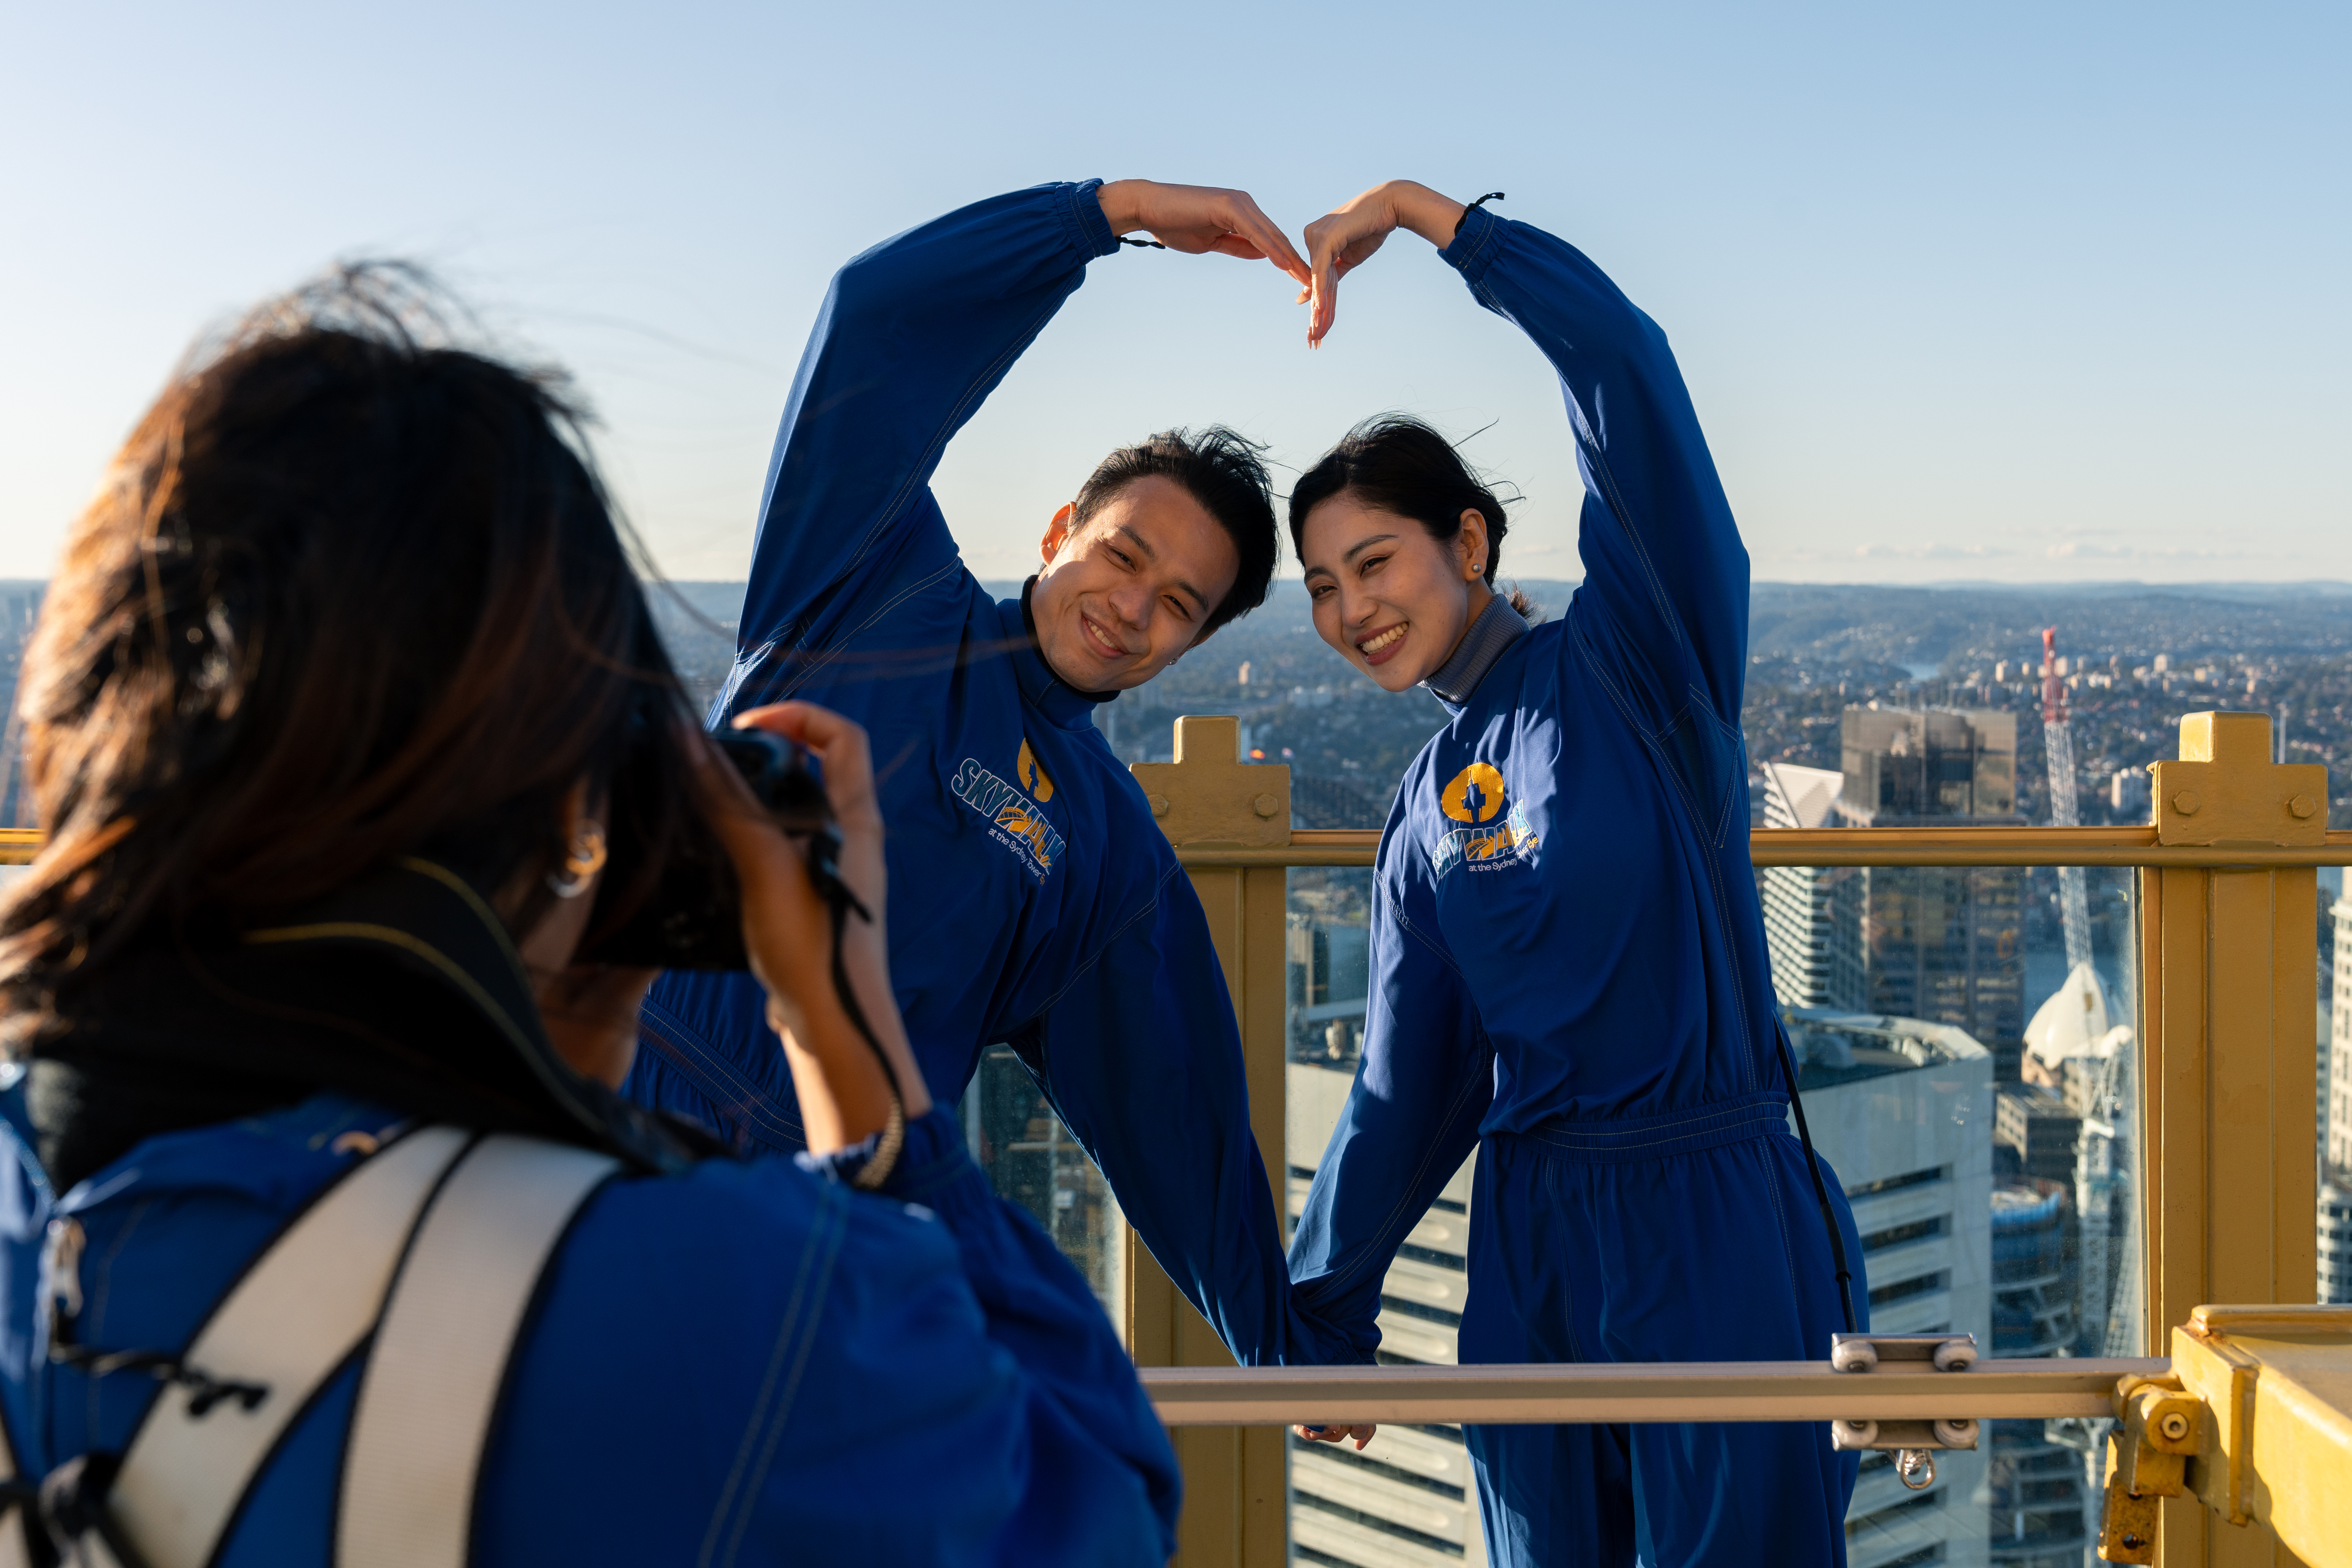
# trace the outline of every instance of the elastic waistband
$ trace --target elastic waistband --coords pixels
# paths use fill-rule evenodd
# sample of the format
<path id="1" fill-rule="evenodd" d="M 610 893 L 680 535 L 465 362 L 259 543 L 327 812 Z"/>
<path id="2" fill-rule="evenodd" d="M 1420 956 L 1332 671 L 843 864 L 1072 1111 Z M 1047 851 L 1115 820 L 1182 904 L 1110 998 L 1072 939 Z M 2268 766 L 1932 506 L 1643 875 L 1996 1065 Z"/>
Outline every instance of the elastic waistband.
<path id="1" fill-rule="evenodd" d="M 1606 1119 L 1554 1118 L 1522 1132 L 1495 1134 L 1499 1137 L 1522 1139 L 1550 1156 L 1585 1163 L 1627 1163 L 1702 1151 L 1786 1132 L 1789 1098 L 1782 1092 L 1767 1090 L 1685 1110 L 1646 1116 Z"/>

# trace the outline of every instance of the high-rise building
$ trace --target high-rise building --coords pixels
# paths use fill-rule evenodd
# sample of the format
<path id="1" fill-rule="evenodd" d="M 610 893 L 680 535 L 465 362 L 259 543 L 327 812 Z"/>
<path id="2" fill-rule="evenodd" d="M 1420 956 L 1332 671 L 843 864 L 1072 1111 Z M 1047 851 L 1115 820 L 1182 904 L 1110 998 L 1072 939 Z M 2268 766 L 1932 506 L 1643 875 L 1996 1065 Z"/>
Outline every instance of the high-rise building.
<path id="1" fill-rule="evenodd" d="M 1985 1133 L 1992 1110 L 1991 1063 L 1984 1047 L 1958 1027 L 1931 1021 L 1802 1008 L 1788 1015 L 1800 1062 L 1799 1081 L 1817 1149 L 1843 1183 L 1860 1237 L 1871 1327 L 1878 1332 L 1967 1332 L 1987 1345 L 1991 1327 L 1991 1149 Z M 1979 1501 L 1987 1474 L 1987 1452 L 1937 1453 L 1934 1485 L 1915 1494 L 1894 1473 L 1891 1455 L 1866 1454 L 1846 1524 L 1849 1568 L 1888 1568 L 1895 1564 L 1985 1565 L 1985 1526 Z"/>
<path id="2" fill-rule="evenodd" d="M 1084 1276 L 1107 1311 L 1117 1321 L 1125 1298 L 1126 1230 L 1123 1215 L 1105 1177 L 1063 1123 L 1012 1047 L 1000 1044 L 987 1047 L 961 1105 L 969 1149 L 999 1195 L 1024 1207 Z"/>
<path id="3" fill-rule="evenodd" d="M 2005 710 L 1889 709 L 1874 706 L 1846 707 L 1841 724 L 1841 769 L 1844 780 L 1836 804 L 1840 816 L 1862 824 L 1891 825 L 1923 818 L 1937 824 L 2015 819 L 2016 715 Z"/>
<path id="4" fill-rule="evenodd" d="M 1861 942 L 1860 879 L 1856 868 L 1774 866 L 1760 870 L 1759 882 L 1776 997 L 1782 1005 L 1859 1010 L 1865 1001 Z M 1764 766 L 1763 826 L 1769 828 L 1816 828 L 1831 825 L 1844 776 L 1837 771 L 1769 763 Z"/>
<path id="5" fill-rule="evenodd" d="M 2317 1238 L 2317 1300 L 2323 1304 L 2352 1304 L 2352 1185 L 2330 1179 L 2320 1184 Z"/>
<path id="6" fill-rule="evenodd" d="M 1959 1027 L 1991 1051 L 1997 1081 L 2017 1080 L 2023 1027 L 2022 875 L 2018 868 L 1869 868 L 1857 877 L 1864 1011 L 1937 1021 Z M 1855 826 L 1950 826 L 2016 824 L 2016 715 L 2004 710 L 1848 707 L 1842 721 L 1842 785 L 1832 808 L 1837 820 Z"/>
<path id="7" fill-rule="evenodd" d="M 2024 1419 L 1986 1422 L 1985 1537 L 1988 1558 L 1998 1568 L 2080 1568 L 2091 1540 L 2092 1494 L 2080 1451 L 2064 1441 L 2055 1424 Z M 2077 1339 L 2067 1187 L 2056 1181 L 2028 1179 L 2002 1185 L 1991 1194 L 1992 1323 L 1990 1354 L 2006 1359 L 2068 1354 Z"/>
<path id="8" fill-rule="evenodd" d="M 2030 1177 L 2055 1181 L 2071 1180 L 2074 1171 L 2082 1116 L 2069 1107 L 2058 1090 L 2042 1083 L 2004 1085 L 1996 1096 L 1995 1139 L 2016 1152 L 2021 1171 Z"/>
<path id="9" fill-rule="evenodd" d="M 2333 902 L 2333 959 L 2326 1029 L 2320 1046 L 2318 1085 L 2321 1100 L 2320 1152 L 2322 1166 L 2317 1211 L 2318 1300 L 2324 1303 L 2352 1303 L 2352 897 L 2340 897 Z"/>
<path id="10" fill-rule="evenodd" d="M 2322 1100 L 2321 1155 L 2325 1165 L 2352 1179 L 2352 898 L 2340 898 L 2333 904 L 2334 937 L 2331 1003 L 2321 1082 Z"/>

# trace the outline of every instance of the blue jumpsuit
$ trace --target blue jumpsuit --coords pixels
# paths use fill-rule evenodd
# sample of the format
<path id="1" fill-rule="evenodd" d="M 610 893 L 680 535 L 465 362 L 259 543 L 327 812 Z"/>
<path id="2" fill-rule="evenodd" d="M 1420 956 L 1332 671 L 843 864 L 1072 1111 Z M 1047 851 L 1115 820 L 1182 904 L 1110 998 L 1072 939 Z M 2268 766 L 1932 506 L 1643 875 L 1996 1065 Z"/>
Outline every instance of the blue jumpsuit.
<path id="1" fill-rule="evenodd" d="M 1371 1349 L 1381 1279 L 1401 1241 L 1474 1146 L 1477 1152 L 1460 1358 L 1465 1363 L 1822 1359 L 1843 1321 L 1826 1230 L 1786 1109 L 1760 908 L 1749 865 L 1741 707 L 1748 562 L 1664 335 L 1584 255 L 1541 230 L 1473 209 L 1444 254 L 1482 305 L 1522 327 L 1561 375 L 1585 486 L 1580 542 L 1587 574 L 1564 616 L 1511 642 L 1407 770 L 1380 845 L 1370 937 L 1372 973 L 1360 1067 L 1307 1203 L 1290 1257 L 1299 1295 Z M 1819 1426 L 1475 1426 L 1467 1430 L 1492 1561 L 1529 1565 L 1843 1564 L 1843 1516 L 1856 1470 Z M 1850 1259 L 1861 1255 L 1841 1190 L 1823 1165 Z"/>
<path id="2" fill-rule="evenodd" d="M 980 202 L 890 239 L 850 261 L 833 279 L 790 395 L 767 480 L 734 669 L 713 718 L 789 698 L 809 699 L 853 717 L 868 730 L 888 835 L 890 967 L 910 1041 L 935 1098 L 956 1101 L 989 1044 L 1010 1043 L 1096 1164 L 1151 1253 L 1243 1362 L 1352 1360 L 1339 1339 L 1294 1312 L 1272 1194 L 1248 1121 L 1245 1076 L 1230 995 L 1198 901 L 1139 787 L 1094 726 L 1095 697 L 1063 685 L 1035 650 L 1021 600 L 993 601 L 967 569 L 927 483 L 945 447 L 1085 277 L 1087 263 L 1118 249 L 1091 183 L 1040 186 Z M 630 1098 L 699 1122 L 741 1148 L 797 1149 L 803 1142 L 789 1074 L 749 976 L 677 972 L 659 980 L 644 1008 Z"/>
<path id="3" fill-rule="evenodd" d="M 1034 1224 L 990 1194 L 947 1110 L 913 1122 L 886 1196 L 866 1196 L 778 1158 L 705 1161 L 676 1174 L 621 1176 L 592 1195 L 554 1257 L 519 1346 L 478 1482 L 472 1561 L 484 1565 L 568 1563 L 1161 1564 L 1173 1548 L 1179 1480 L 1167 1440 L 1088 1288 Z M 93 1349 L 183 1352 L 212 1307 L 308 1201 L 356 1163 L 341 1133 L 390 1134 L 402 1116 L 339 1094 L 323 1094 L 280 1111 L 151 1138 L 55 1200 L 21 1135 L 16 1106 L 0 1134 L 0 1399 L 23 1471 L 32 1477 L 85 1452 L 121 1452 L 160 1384 L 136 1371 L 96 1378 L 44 1355 L 55 1282 L 40 1279 L 42 1229 L 53 1215 L 77 1218 L 85 1233 L 74 1339 Z M 340 1466 L 361 1372 L 356 1359 L 335 1375 L 272 1456 L 215 1562 L 222 1568 L 331 1563 Z"/>

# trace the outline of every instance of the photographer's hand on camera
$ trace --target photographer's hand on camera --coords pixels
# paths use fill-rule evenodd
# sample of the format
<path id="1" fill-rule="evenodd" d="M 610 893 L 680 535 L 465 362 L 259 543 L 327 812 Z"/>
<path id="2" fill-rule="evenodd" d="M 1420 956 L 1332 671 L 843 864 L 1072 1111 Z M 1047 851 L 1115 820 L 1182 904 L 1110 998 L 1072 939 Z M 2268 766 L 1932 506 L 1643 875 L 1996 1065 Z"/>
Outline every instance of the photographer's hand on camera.
<path id="1" fill-rule="evenodd" d="M 710 780 L 728 804 L 714 813 L 714 824 L 732 859 L 740 883 L 745 941 L 753 973 L 768 993 L 770 1019 L 782 1037 L 811 1152 L 828 1153 L 883 1130 L 889 1119 L 893 1085 L 839 999 L 833 973 L 834 911 L 809 878 L 804 847 L 780 830 L 730 767 L 714 759 Z M 765 730 L 803 745 L 821 763 L 828 802 L 842 835 L 839 874 L 871 919 L 851 912 L 842 930 L 844 968 L 863 1013 L 898 1081 L 906 1121 L 920 1118 L 932 1104 L 904 1032 L 888 978 L 885 919 L 887 887 L 881 821 L 866 732 L 857 724 L 810 703 L 788 702 L 741 713 L 734 726 Z"/>

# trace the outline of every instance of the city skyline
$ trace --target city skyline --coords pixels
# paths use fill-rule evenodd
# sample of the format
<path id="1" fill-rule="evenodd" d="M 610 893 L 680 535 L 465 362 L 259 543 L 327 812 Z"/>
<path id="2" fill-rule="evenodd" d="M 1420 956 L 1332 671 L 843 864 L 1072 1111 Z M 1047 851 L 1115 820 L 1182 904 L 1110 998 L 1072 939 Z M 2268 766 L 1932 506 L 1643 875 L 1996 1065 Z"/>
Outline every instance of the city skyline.
<path id="1" fill-rule="evenodd" d="M 493 342 L 569 365 L 604 420 L 601 453 L 663 569 L 686 579 L 740 575 L 777 411 L 828 275 L 857 248 L 956 205 L 1037 180 L 1132 174 L 1246 185 L 1289 231 L 1384 175 L 1409 174 L 1561 233 L 1589 251 L 1672 336 L 1762 581 L 2352 580 L 2352 480 L 2330 457 L 2351 405 L 2336 368 L 2352 347 L 2352 215 L 2331 200 L 2352 111 L 2329 76 L 2352 25 L 2339 7 L 1976 7 L 1963 16 L 1814 4 L 1756 15 L 1719 6 L 1501 6 L 1471 29 L 1424 7 L 1361 8 L 1344 22 L 1212 5 L 1172 27 L 1148 13 L 1038 5 L 984 16 L 940 7 L 831 12 L 711 5 L 646 16 L 520 5 L 411 9 L 399 26 L 262 5 L 26 14 L 0 62 L 0 171 L 13 215 L 0 291 L 0 577 L 40 577 L 110 451 L 197 331 L 342 255 L 409 254 L 435 266 L 478 309 Z M 1579 479 L 1552 378 L 1508 325 L 1476 310 L 1451 272 L 1405 238 L 1344 286 L 1339 331 L 1311 355 L 1287 285 L 1266 267 L 1134 250 L 1106 260 L 948 454 L 937 488 L 977 571 L 1019 575 L 1046 517 L 1108 447 L 1169 425 L 1223 419 L 1268 442 L 1285 477 L 1361 416 L 1393 406 L 1425 414 L 1522 493 L 1505 566 L 1533 577 L 1574 576 Z M 1326 82 L 1381 112 L 1332 114 Z"/>

